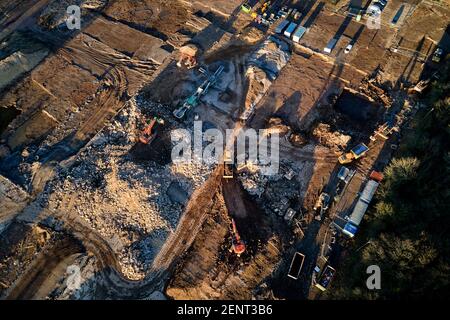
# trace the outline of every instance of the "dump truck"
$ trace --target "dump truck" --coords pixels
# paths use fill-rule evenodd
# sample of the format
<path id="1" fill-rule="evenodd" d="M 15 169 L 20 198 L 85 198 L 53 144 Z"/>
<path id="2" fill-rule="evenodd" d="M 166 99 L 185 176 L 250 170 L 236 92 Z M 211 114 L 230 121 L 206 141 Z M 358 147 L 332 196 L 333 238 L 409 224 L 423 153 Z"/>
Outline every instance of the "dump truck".
<path id="1" fill-rule="evenodd" d="M 351 149 L 350 152 L 344 154 L 339 157 L 338 160 L 340 164 L 344 164 L 351 163 L 352 161 L 360 158 L 366 154 L 369 149 L 364 143 L 361 143 Z"/>
<path id="2" fill-rule="evenodd" d="M 297 280 L 299 276 L 305 259 L 305 255 L 299 252 L 296 252 L 294 255 L 290 265 L 290 266 L 287 276 L 295 280 Z"/>
<path id="3" fill-rule="evenodd" d="M 335 274 L 335 272 L 336 270 L 332 267 L 328 265 L 324 270 L 318 280 L 315 286 L 322 291 L 323 291 L 327 290 Z"/>
<path id="4" fill-rule="evenodd" d="M 444 52 L 442 48 L 438 47 L 435 51 L 432 57 L 432 61 L 436 63 L 440 63 L 443 56 L 444 56 Z"/>

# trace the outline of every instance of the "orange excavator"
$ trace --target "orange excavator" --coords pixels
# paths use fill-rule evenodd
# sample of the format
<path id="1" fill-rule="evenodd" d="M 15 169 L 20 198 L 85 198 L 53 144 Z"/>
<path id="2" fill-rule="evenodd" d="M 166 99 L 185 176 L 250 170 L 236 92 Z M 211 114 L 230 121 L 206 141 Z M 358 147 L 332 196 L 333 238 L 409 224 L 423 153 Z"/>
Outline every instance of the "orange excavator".
<path id="1" fill-rule="evenodd" d="M 164 120 L 156 117 L 154 117 L 145 127 L 141 133 L 140 138 L 139 136 L 139 141 L 144 144 L 148 144 L 152 142 L 156 137 L 157 132 L 156 128 L 157 124 L 164 125 Z"/>
<path id="2" fill-rule="evenodd" d="M 235 254 L 239 257 L 241 254 L 245 252 L 246 248 L 245 244 L 242 239 L 241 239 L 236 227 L 236 225 L 234 219 L 232 219 L 233 236 L 232 241 L 232 249 Z"/>

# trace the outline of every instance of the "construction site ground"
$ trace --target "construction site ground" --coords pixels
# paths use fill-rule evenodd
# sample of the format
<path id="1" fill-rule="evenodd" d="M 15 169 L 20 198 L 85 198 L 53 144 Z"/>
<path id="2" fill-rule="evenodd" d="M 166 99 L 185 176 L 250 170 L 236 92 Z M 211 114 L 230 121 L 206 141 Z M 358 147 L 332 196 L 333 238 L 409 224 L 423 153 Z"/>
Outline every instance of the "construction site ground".
<path id="1" fill-rule="evenodd" d="M 75 1 L 83 8 L 82 30 L 68 31 L 65 24 L 66 1 L 0 1 L 0 27 L 0 127 L 1 131 L 0 150 L 0 297 L 12 299 L 104 299 L 108 298 L 185 299 L 321 299 L 321 293 L 314 286 L 317 275 L 313 267 L 329 264 L 339 270 L 339 258 L 349 241 L 338 233 L 372 170 L 383 171 L 401 140 L 401 130 L 420 106 L 408 92 L 426 73 L 440 69 L 430 58 L 438 44 L 449 50 L 448 28 L 449 2 L 389 0 L 378 29 L 368 28 L 366 16 L 359 22 L 348 16 L 343 2 L 297 1 L 275 1 L 275 6 L 290 5 L 302 12 L 299 22 L 308 29 L 298 44 L 273 32 L 279 21 L 269 27 L 259 25 L 240 9 L 241 1 L 85 0 Z M 223 165 L 208 165 L 196 159 L 183 165 L 171 162 L 173 129 L 193 130 L 193 120 L 202 120 L 204 129 L 232 130 L 232 139 L 245 128 L 263 129 L 280 134 L 280 170 L 269 177 L 250 165 L 234 169 L 234 178 L 223 179 Z M 371 148 L 363 158 L 347 166 L 356 173 L 319 221 L 313 208 L 322 191 L 334 198 L 338 185 L 339 155 L 362 141 Z M 174 117 L 173 112 L 222 66 L 224 70 L 217 81 L 182 121 Z M 191 69 L 177 66 L 180 48 L 189 43 L 199 48 L 198 66 Z M 376 128 L 390 119 L 398 119 L 400 130 L 387 139 L 369 140 Z M 139 141 L 142 130 L 154 116 L 165 122 L 149 145 Z M 295 251 L 306 255 L 299 279 L 286 277 Z M 239 258 L 230 250 L 233 239 L 232 218 L 247 248 Z M 70 286 L 73 267 L 80 269 L 81 287 Z M 406 5 L 404 17 L 394 26 L 390 22 L 402 3 Z M 341 37 L 330 55 L 322 51 L 332 37 Z M 289 208 L 295 211 L 293 219 L 284 219 Z M 343 53 L 350 41 L 354 42 L 351 52 Z M 242 121 L 242 115 L 252 109 L 249 119 Z"/>

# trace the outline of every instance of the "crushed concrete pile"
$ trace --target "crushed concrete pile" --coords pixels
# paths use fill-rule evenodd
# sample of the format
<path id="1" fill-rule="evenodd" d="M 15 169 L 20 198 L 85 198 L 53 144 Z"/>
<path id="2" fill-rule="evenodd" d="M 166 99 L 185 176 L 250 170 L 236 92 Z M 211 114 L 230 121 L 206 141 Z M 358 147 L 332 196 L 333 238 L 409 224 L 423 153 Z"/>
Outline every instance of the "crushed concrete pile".
<path id="1" fill-rule="evenodd" d="M 313 129 L 312 134 L 318 141 L 321 144 L 333 150 L 341 150 L 346 148 L 351 139 L 351 136 L 343 134 L 337 131 L 332 131 L 330 125 L 323 123 L 318 123 L 316 127 Z"/>
<path id="2" fill-rule="evenodd" d="M 249 57 L 248 64 L 251 66 L 253 66 L 265 71 L 268 77 L 271 81 L 275 80 L 281 71 L 281 70 L 287 63 L 290 59 L 289 47 L 285 42 L 272 37 L 267 40 L 257 48 L 257 50 Z"/>
<path id="3" fill-rule="evenodd" d="M 192 192 L 206 180 L 212 168 L 196 161 L 179 164 L 159 164 L 153 161 L 136 161 L 132 155 L 136 147 L 145 147 L 148 153 L 156 153 L 158 148 L 151 148 L 156 141 L 149 145 L 144 145 L 135 142 L 139 134 L 142 116 L 149 110 L 163 109 L 163 106 L 138 100 L 143 104 L 137 105 L 134 100 L 126 106 L 111 123 L 92 140 L 80 153 L 75 160 L 67 175 L 56 184 L 48 202 L 51 210 L 62 209 L 66 206 L 66 210 L 73 210 L 85 220 L 111 244 L 120 259 L 122 270 L 127 277 L 134 279 L 141 279 L 168 236 L 176 227 L 187 201 Z"/>
<path id="4" fill-rule="evenodd" d="M 273 37 L 270 37 L 260 45 L 257 48 L 248 58 L 246 76 L 249 82 L 249 86 L 245 101 L 245 110 L 250 109 L 257 105 L 264 95 L 268 90 L 272 83 L 278 76 L 284 66 L 286 65 L 290 58 L 289 48 L 286 43 Z"/>

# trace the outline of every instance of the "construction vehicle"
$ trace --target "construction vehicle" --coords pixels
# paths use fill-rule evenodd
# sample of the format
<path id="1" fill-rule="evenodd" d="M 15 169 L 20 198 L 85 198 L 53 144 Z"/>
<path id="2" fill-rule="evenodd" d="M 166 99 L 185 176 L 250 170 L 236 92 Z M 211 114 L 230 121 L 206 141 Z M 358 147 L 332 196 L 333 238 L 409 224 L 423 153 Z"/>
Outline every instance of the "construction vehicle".
<path id="1" fill-rule="evenodd" d="M 347 168 L 344 166 L 342 166 L 339 171 L 338 174 L 338 179 L 342 181 L 346 184 L 350 181 L 356 172 L 356 170 L 352 170 Z"/>
<path id="2" fill-rule="evenodd" d="M 345 164 L 350 163 L 354 160 L 356 160 L 360 158 L 366 154 L 369 149 L 364 143 L 361 143 L 351 149 L 350 152 L 344 154 L 339 157 L 338 160 L 340 164 Z"/>
<path id="3" fill-rule="evenodd" d="M 313 209 L 313 210 L 317 212 L 319 209 L 320 207 L 319 215 L 318 213 L 315 217 L 316 220 L 321 221 L 322 217 L 325 212 L 329 207 L 330 201 L 330 196 L 328 193 L 322 192 L 317 200 Z"/>
<path id="4" fill-rule="evenodd" d="M 221 65 L 215 72 L 214 74 L 210 76 L 197 88 L 196 92 L 186 99 L 181 107 L 175 110 L 174 110 L 173 114 L 176 118 L 181 119 L 185 116 L 186 112 L 192 108 L 195 108 L 199 103 L 201 97 L 205 95 L 208 91 L 210 87 L 211 87 L 217 82 L 218 78 L 225 68 Z"/>
<path id="5" fill-rule="evenodd" d="M 197 64 L 197 60 L 196 58 L 199 50 L 198 49 L 194 44 L 189 44 L 184 46 L 179 49 L 180 57 L 177 63 L 178 68 L 183 66 L 183 65 L 187 67 L 187 69 L 191 69 L 194 68 Z"/>
<path id="6" fill-rule="evenodd" d="M 252 8 L 248 2 L 244 2 L 246 3 L 242 4 L 241 9 L 244 13 L 246 13 L 250 14 L 252 10 Z"/>
<path id="7" fill-rule="evenodd" d="M 145 127 L 142 131 L 140 136 L 139 137 L 139 141 L 144 144 L 148 144 L 152 142 L 156 137 L 157 133 L 157 128 L 158 124 L 160 125 L 164 125 L 164 120 L 156 117 L 154 117 Z"/>
<path id="8" fill-rule="evenodd" d="M 444 55 L 444 52 L 442 48 L 438 47 L 435 51 L 432 57 L 432 61 L 436 63 L 440 63 L 441 60 Z"/>
<path id="9" fill-rule="evenodd" d="M 261 5 L 260 12 L 261 14 L 268 10 L 269 6 L 270 8 L 271 2 L 272 1 L 265 1 L 262 6 Z"/>
<path id="10" fill-rule="evenodd" d="M 224 154 L 224 169 L 223 178 L 226 179 L 232 179 L 233 177 L 233 161 L 231 157 L 231 155 L 229 151 L 225 151 Z"/>
<path id="11" fill-rule="evenodd" d="M 418 82 L 410 91 L 414 92 L 421 93 L 426 89 L 433 80 L 439 80 L 440 76 L 438 71 L 437 71 L 433 73 L 430 78 L 424 79 Z"/>
<path id="12" fill-rule="evenodd" d="M 245 244 L 242 239 L 241 239 L 236 226 L 234 219 L 232 219 L 232 229 L 233 233 L 232 240 L 232 250 L 238 257 L 245 252 L 246 248 Z"/>
<path id="13" fill-rule="evenodd" d="M 387 122 L 386 122 L 375 130 L 374 134 L 370 136 L 370 140 L 372 141 L 376 141 L 377 137 L 381 137 L 382 139 L 387 140 L 389 135 L 393 132 L 396 131 L 398 131 L 398 128 L 392 125 L 391 125 Z"/>
<path id="14" fill-rule="evenodd" d="M 323 291 L 325 291 L 329 286 L 334 276 L 336 270 L 332 267 L 328 265 L 324 270 L 318 280 L 315 286 L 319 289 Z"/>
<path id="15" fill-rule="evenodd" d="M 288 222 L 291 222 L 295 215 L 296 215 L 296 211 L 294 209 L 290 208 L 288 208 L 284 216 L 284 220 Z"/>
<path id="16" fill-rule="evenodd" d="M 338 203 L 348 184 L 355 174 L 357 170 L 352 170 L 347 168 L 343 165 L 338 172 L 337 177 L 339 181 L 338 182 L 336 186 L 335 193 L 334 197 L 333 198 L 334 202 Z"/>
<path id="17" fill-rule="evenodd" d="M 297 280 L 299 276 L 305 259 L 305 255 L 301 253 L 297 252 L 294 255 L 290 265 L 290 266 L 287 276 L 295 280 Z"/>
<path id="18" fill-rule="evenodd" d="M 252 6 L 248 1 L 241 5 L 241 11 L 250 15 L 253 19 L 257 18 L 258 14 L 252 9 Z"/>

